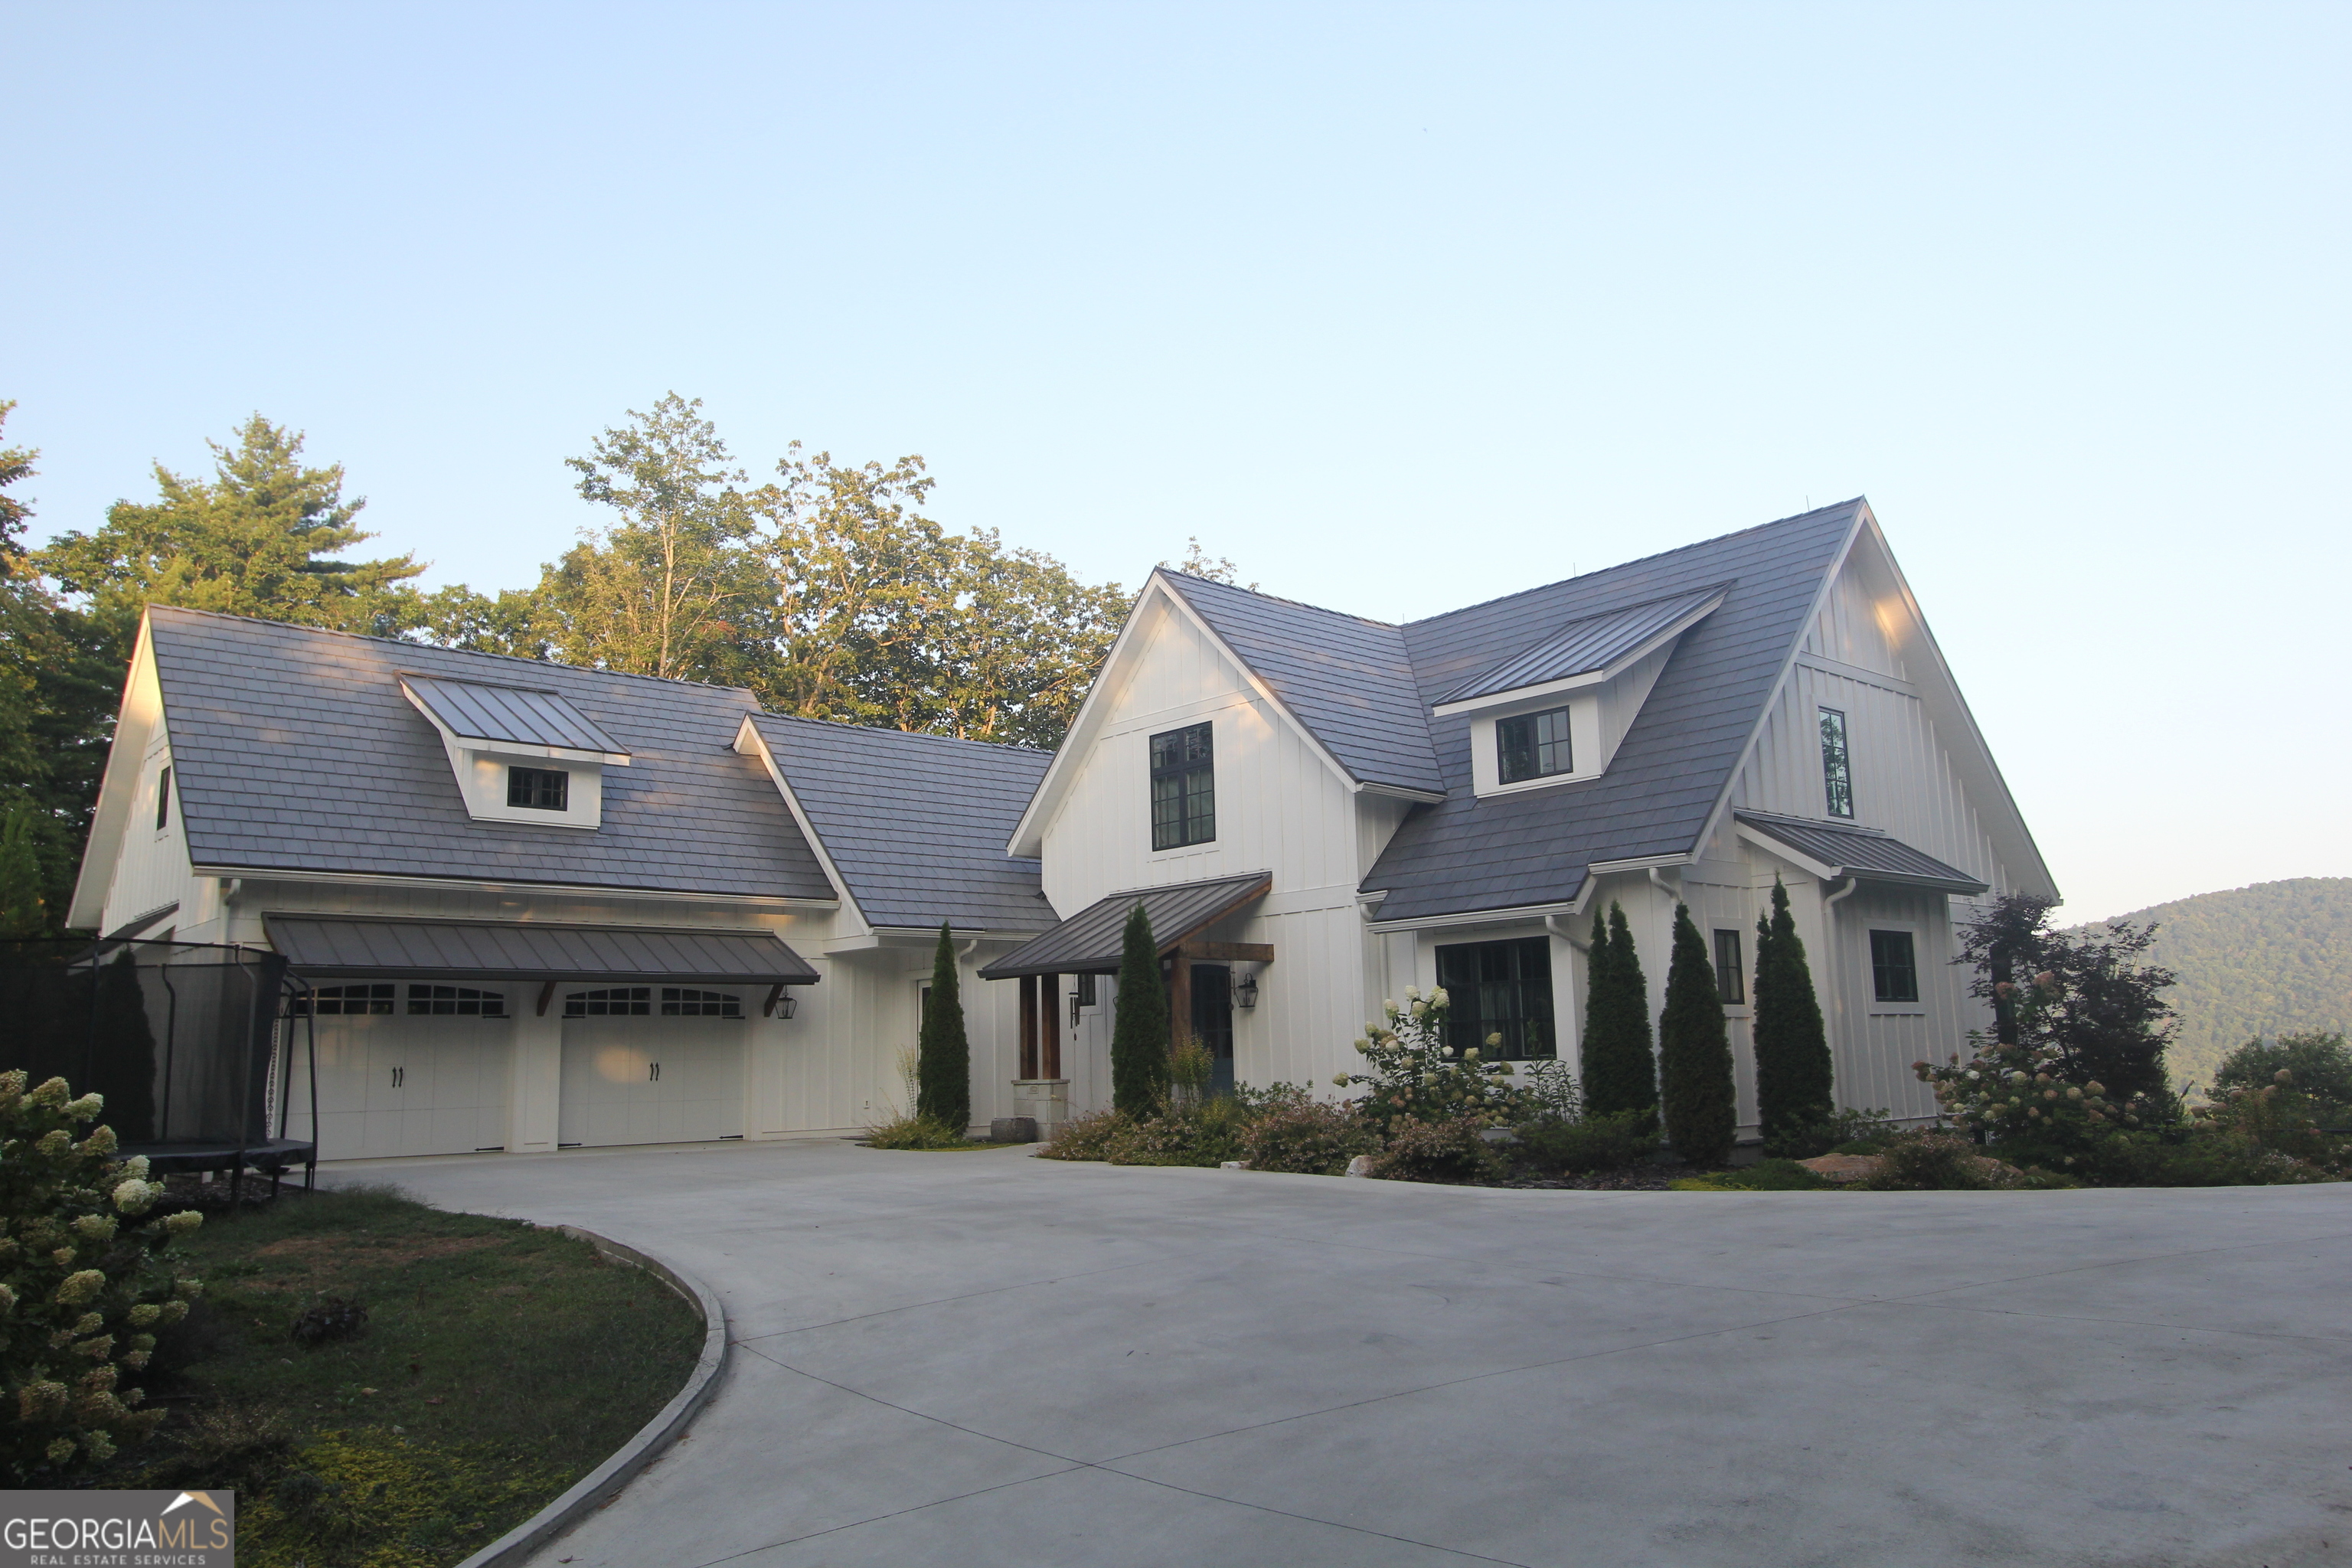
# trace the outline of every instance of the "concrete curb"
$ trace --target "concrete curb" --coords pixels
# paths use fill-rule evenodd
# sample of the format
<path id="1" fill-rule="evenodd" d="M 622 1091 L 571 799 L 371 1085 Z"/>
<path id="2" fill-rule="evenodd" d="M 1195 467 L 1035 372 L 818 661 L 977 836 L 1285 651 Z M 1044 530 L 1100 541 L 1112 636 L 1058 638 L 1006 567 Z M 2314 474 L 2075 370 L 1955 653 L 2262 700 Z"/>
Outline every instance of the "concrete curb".
<path id="1" fill-rule="evenodd" d="M 609 1260 L 646 1270 L 697 1307 L 707 1329 L 698 1365 L 683 1388 L 633 1437 L 604 1463 L 523 1523 L 465 1560 L 457 1568 L 510 1568 L 611 1498 L 674 1441 L 715 1394 L 730 1351 L 723 1306 L 707 1286 L 655 1257 L 581 1227 L 566 1225 L 554 1227 L 564 1234 L 588 1242 Z"/>

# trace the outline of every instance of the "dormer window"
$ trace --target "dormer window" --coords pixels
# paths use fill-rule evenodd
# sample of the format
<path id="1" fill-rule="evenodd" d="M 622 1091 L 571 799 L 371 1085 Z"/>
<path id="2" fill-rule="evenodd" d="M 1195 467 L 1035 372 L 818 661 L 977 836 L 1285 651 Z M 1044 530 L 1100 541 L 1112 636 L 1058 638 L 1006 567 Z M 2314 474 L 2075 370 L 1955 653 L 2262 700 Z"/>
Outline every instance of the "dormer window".
<path id="1" fill-rule="evenodd" d="M 1499 781 L 1507 784 L 1574 771 L 1570 707 L 1564 706 L 1534 713 L 1501 719 L 1496 721 Z"/>
<path id="2" fill-rule="evenodd" d="M 528 767 L 509 764 L 508 771 L 508 805 L 514 807 L 545 811 L 562 812 L 568 809 L 570 774 L 563 770 Z"/>

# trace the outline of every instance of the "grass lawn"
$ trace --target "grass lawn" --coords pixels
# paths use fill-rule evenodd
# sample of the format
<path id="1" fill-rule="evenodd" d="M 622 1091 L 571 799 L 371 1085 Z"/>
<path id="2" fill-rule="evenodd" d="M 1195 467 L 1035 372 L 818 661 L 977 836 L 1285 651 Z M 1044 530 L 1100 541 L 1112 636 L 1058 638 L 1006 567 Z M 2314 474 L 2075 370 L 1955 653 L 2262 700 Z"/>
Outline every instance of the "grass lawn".
<path id="1" fill-rule="evenodd" d="M 270 1208 L 211 1218 L 183 1247 L 207 1289 L 200 1308 L 159 1348 L 152 1393 L 173 1414 L 152 1442 L 125 1453 L 97 1485 L 233 1487 L 238 1495 L 238 1561 L 247 1568 L 432 1568 L 457 1562 L 531 1514 L 611 1455 L 681 1388 L 700 1353 L 704 1330 L 695 1310 L 651 1275 L 604 1262 L 588 1244 L 513 1221 L 434 1210 L 385 1189 L 288 1194 Z M 365 1306 L 367 1325 L 356 1337 L 304 1347 L 289 1332 L 299 1314 L 331 1296 Z"/>

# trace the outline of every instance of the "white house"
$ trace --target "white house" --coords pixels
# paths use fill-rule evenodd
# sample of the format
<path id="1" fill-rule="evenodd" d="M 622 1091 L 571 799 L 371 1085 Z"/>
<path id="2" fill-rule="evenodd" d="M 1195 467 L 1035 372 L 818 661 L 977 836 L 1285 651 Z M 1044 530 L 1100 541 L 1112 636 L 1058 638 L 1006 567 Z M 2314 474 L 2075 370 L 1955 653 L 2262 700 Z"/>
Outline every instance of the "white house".
<path id="1" fill-rule="evenodd" d="M 1929 1112 L 1908 1063 L 1958 1045 L 1979 1016 L 1951 965 L 1955 909 L 1994 890 L 2056 890 L 1866 503 L 1857 500 L 1399 626 L 1160 570 L 1152 576 L 1057 754 L 763 714 L 750 694 L 160 607 L 142 627 L 71 921 L 106 934 L 270 945 L 314 986 L 319 1065 L 320 1143 L 326 1158 L 852 1132 L 896 1107 L 941 923 L 956 943 L 972 1050 L 974 1116 L 1061 1116 L 1104 1104 L 1119 928 L 1141 901 L 1165 952 L 1176 1019 L 1239 1081 L 1328 1083 L 1365 1018 L 1408 984 L 1449 985 L 1465 1038 L 1503 1032 L 1510 1055 L 1574 1057 L 1583 999 L 1580 950 L 1597 907 L 1623 906 L 1658 992 L 1677 900 L 1713 934 L 1750 1121 L 1744 981 L 1755 921 L 1776 877 L 1790 886 L 1830 1025 L 1842 1103 Z M 300 1085 L 291 1134 L 309 1135 Z"/>

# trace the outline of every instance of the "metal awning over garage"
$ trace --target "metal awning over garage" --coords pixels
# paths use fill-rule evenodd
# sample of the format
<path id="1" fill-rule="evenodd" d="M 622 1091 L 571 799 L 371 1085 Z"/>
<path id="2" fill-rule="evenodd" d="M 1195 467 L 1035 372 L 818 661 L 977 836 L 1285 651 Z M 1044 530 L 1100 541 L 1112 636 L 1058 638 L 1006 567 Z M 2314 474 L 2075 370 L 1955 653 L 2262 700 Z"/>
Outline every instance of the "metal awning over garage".
<path id="1" fill-rule="evenodd" d="M 1811 874 L 1832 881 L 1844 878 L 1969 896 L 1986 892 L 1989 884 L 1877 830 L 1742 811 L 1735 814 L 1742 834 L 1794 861 Z"/>
<path id="2" fill-rule="evenodd" d="M 793 984 L 815 984 L 821 976 L 808 962 L 781 940 L 768 934 L 695 931 L 676 929 L 345 919 L 270 914 L 264 921 L 272 946 L 304 977 L 451 978 Z"/>
<path id="3" fill-rule="evenodd" d="M 1170 954 L 1209 927 L 1271 890 L 1271 872 L 1255 872 L 1234 877 L 1118 892 L 1099 900 L 980 971 L 981 978 L 992 980 L 1058 973 L 1115 973 L 1120 965 L 1124 929 L 1130 911 L 1139 902 L 1145 909 L 1160 953 Z M 1271 951 L 1253 949 L 1244 956 L 1270 959 Z"/>

